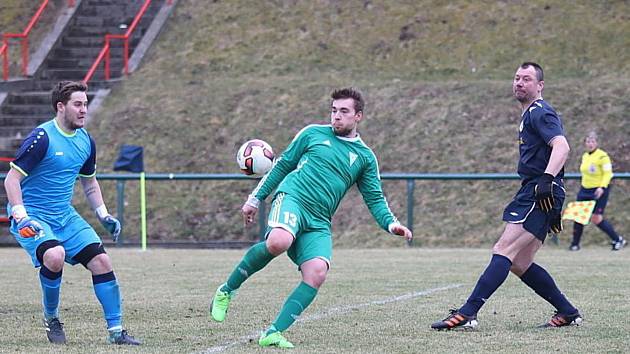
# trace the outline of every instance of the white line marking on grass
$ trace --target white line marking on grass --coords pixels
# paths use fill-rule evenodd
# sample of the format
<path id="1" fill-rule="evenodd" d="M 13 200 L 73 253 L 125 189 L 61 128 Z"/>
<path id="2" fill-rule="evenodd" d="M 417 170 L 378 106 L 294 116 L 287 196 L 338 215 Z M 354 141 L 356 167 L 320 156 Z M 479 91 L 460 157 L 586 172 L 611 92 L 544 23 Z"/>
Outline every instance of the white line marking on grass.
<path id="1" fill-rule="evenodd" d="M 462 284 L 452 284 L 446 286 L 410 293 L 378 300 L 371 301 L 366 303 L 329 308 L 320 313 L 302 317 L 295 322 L 307 322 L 314 321 L 337 315 L 345 314 L 352 311 L 366 307 L 376 305 L 383 305 L 396 302 L 408 300 L 438 292 L 457 288 L 462 286 Z M 261 332 L 254 332 L 254 333 L 240 337 L 233 342 L 208 348 L 198 353 L 202 354 L 221 352 L 230 348 L 247 343 L 258 338 Z"/>

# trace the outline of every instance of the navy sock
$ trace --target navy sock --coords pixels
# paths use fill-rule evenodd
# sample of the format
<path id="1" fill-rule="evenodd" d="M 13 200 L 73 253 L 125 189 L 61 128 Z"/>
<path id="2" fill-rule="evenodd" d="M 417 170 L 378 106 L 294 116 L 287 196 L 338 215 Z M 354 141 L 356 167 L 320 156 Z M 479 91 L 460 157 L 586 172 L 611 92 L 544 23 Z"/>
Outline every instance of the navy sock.
<path id="1" fill-rule="evenodd" d="M 571 245 L 579 245 L 580 243 L 581 237 L 583 233 L 584 226 L 580 223 L 574 222 L 573 231 L 573 239 Z"/>
<path id="2" fill-rule="evenodd" d="M 118 283 L 113 271 L 108 273 L 97 275 L 93 275 L 93 286 L 95 294 L 100 303 L 101 303 L 108 330 L 114 331 L 122 329 L 122 322 L 121 297 Z"/>
<path id="3" fill-rule="evenodd" d="M 598 225 L 597 223 L 597 227 L 604 232 L 610 237 L 612 241 L 616 242 L 620 240 L 619 236 L 615 231 L 612 225 L 606 220 L 602 220 Z"/>
<path id="4" fill-rule="evenodd" d="M 556 308 L 561 314 L 574 314 L 577 310 L 568 300 L 560 290 L 550 275 L 546 270 L 535 263 L 532 264 L 525 273 L 522 274 L 521 279 L 524 283 L 536 292 L 540 296 Z"/>
<path id="5" fill-rule="evenodd" d="M 473 291 L 467 301 L 459 310 L 459 312 L 467 316 L 472 316 L 477 314 L 477 313 L 484 304 L 505 280 L 509 274 L 512 263 L 507 257 L 498 254 L 494 254 L 489 264 L 479 279 Z"/>

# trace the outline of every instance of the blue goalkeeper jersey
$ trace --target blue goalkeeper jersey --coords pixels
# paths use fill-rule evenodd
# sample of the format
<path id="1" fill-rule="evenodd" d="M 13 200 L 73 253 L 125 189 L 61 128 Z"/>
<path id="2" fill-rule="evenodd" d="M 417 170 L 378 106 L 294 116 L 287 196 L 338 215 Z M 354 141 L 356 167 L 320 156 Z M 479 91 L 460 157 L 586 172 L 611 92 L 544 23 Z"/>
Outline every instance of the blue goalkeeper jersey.
<path id="1" fill-rule="evenodd" d="M 79 175 L 86 177 L 94 176 L 96 172 L 96 152 L 95 143 L 85 129 L 78 129 L 72 134 L 68 134 L 62 131 L 54 119 L 35 128 L 21 145 L 11 166 L 25 176 L 21 182 L 23 202 L 29 216 L 47 223 L 52 226 L 60 227 L 66 224 L 68 218 L 74 214 L 74 209 L 71 204 L 76 180 Z"/>

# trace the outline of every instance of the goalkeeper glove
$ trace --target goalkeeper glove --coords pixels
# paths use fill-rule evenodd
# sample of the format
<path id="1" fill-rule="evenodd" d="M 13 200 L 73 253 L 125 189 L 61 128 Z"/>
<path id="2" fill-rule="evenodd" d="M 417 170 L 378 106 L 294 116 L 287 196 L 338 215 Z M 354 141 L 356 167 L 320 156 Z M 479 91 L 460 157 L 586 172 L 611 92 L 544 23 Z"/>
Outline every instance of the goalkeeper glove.
<path id="1" fill-rule="evenodd" d="M 103 226 L 111 235 L 114 242 L 117 242 L 119 236 L 121 232 L 121 225 L 120 221 L 108 213 L 107 209 L 106 209 L 105 205 L 102 205 L 95 210 L 95 211 L 100 222 Z"/>
<path id="2" fill-rule="evenodd" d="M 119 220 L 110 215 L 108 215 L 103 218 L 99 220 L 103 226 L 111 235 L 114 242 L 117 242 L 118 238 L 121 232 L 121 225 L 119 221 Z"/>
<path id="3" fill-rule="evenodd" d="M 557 209 L 552 209 L 550 215 L 550 226 L 549 230 L 553 233 L 555 234 L 559 233 L 563 230 L 561 210 Z"/>
<path id="4" fill-rule="evenodd" d="M 32 219 L 28 216 L 25 208 L 23 204 L 19 204 L 11 207 L 11 217 L 17 225 L 16 226 L 21 237 L 28 238 L 33 237 L 40 233 L 43 229 L 40 223 Z"/>
<path id="5" fill-rule="evenodd" d="M 27 216 L 18 221 L 17 228 L 20 235 L 25 238 L 30 238 L 35 236 L 39 234 L 43 229 L 40 223 L 34 220 Z"/>
<path id="6" fill-rule="evenodd" d="M 545 172 L 539 179 L 537 184 L 535 188 L 535 194 L 536 202 L 541 210 L 545 212 L 551 211 L 554 205 L 554 200 L 552 190 L 554 176 Z"/>

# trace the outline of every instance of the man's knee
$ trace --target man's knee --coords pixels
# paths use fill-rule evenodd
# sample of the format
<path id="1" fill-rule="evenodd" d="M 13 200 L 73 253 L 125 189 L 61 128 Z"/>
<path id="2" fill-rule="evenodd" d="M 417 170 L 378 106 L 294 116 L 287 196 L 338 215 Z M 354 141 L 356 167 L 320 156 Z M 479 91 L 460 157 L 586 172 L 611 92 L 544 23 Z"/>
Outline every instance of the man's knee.
<path id="1" fill-rule="evenodd" d="M 519 277 L 520 277 L 528 270 L 532 263 L 532 261 L 525 261 L 515 260 L 512 264 L 510 271 Z"/>
<path id="2" fill-rule="evenodd" d="M 62 270 L 64 265 L 65 257 L 65 250 L 60 244 L 57 240 L 50 240 L 44 242 L 38 246 L 36 252 L 36 256 L 41 265 L 45 265 L 45 267 L 54 272 L 58 272 Z"/>
<path id="3" fill-rule="evenodd" d="M 313 287 L 318 288 L 325 282 L 328 271 L 328 263 L 320 258 L 316 258 L 303 263 L 301 266 L 302 273 L 304 282 Z"/>
<path id="4" fill-rule="evenodd" d="M 266 242 L 267 248 L 272 255 L 276 256 L 288 250 L 294 240 L 294 238 L 292 234 L 285 230 L 280 228 L 274 228 L 270 233 L 267 238 Z"/>
<path id="5" fill-rule="evenodd" d="M 102 244 L 98 243 L 94 243 L 88 245 L 82 249 L 79 253 L 73 257 L 74 260 L 80 263 L 95 274 L 100 274 L 112 271 L 111 261 L 109 257 L 106 253 Z"/>
<path id="6" fill-rule="evenodd" d="M 591 218 L 591 221 L 596 225 L 600 224 L 603 220 L 603 215 L 601 214 L 593 214 Z"/>
<path id="7" fill-rule="evenodd" d="M 95 275 L 97 275 L 112 272 L 113 270 L 111 260 L 105 252 L 96 256 L 88 263 L 87 268 Z"/>

